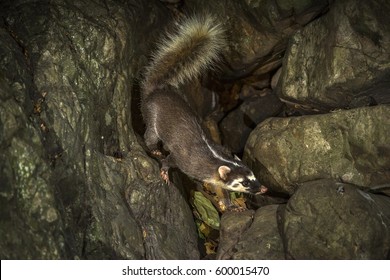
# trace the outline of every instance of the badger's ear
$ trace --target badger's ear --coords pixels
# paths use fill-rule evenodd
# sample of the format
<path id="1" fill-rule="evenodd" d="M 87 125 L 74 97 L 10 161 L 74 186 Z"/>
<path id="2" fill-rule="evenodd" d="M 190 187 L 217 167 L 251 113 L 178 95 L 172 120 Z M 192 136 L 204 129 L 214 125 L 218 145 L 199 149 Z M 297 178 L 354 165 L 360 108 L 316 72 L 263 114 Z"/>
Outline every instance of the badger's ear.
<path id="1" fill-rule="evenodd" d="M 231 172 L 231 169 L 227 166 L 222 165 L 222 166 L 219 167 L 218 170 L 219 175 L 222 180 L 226 180 L 227 179 L 227 175 Z"/>
<path id="2" fill-rule="evenodd" d="M 234 159 L 235 159 L 239 161 L 241 161 L 241 160 L 235 153 L 234 155 Z"/>

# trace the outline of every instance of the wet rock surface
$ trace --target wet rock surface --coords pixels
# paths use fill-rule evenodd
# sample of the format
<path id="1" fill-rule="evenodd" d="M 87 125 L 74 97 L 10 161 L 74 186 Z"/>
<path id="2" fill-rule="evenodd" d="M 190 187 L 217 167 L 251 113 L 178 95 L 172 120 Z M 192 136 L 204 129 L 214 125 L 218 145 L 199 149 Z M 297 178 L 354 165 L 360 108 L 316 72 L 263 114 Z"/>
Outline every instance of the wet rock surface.
<path id="1" fill-rule="evenodd" d="M 389 62 L 390 44 L 390 20 L 387 14 L 390 8 L 390 3 L 386 1 L 372 1 L 368 2 L 362 1 L 351 0 L 347 1 L 336 1 L 327 14 L 298 31 L 291 39 L 286 52 L 281 82 L 277 91 L 281 98 L 301 104 L 311 105 L 322 109 L 337 108 L 351 108 L 386 103 L 390 102 L 389 86 L 390 68 Z"/>
<path id="2" fill-rule="evenodd" d="M 330 1 L 270 1 L 265 4 L 262 0 L 240 2 L 228 0 L 219 1 L 195 0 L 185 1 L 185 8 L 191 11 L 205 11 L 213 13 L 217 15 L 222 15 L 221 20 L 227 28 L 231 41 L 226 55 L 231 71 L 225 73 L 224 78 L 241 78 L 255 72 L 257 74 L 266 73 L 281 66 L 283 52 L 284 52 L 289 38 L 295 31 L 309 22 L 322 13 L 326 12 Z"/>
<path id="3" fill-rule="evenodd" d="M 242 154 L 249 135 L 259 122 L 260 123 L 270 117 L 277 115 L 282 111 L 283 103 L 279 100 L 277 96 L 271 93 L 270 90 L 265 90 L 252 95 L 244 100 L 240 106 L 225 117 L 220 123 L 220 127 L 223 138 L 222 139 L 225 145 L 229 147 L 232 152 L 238 154 Z M 258 108 L 264 108 L 261 110 Z"/>
<path id="4" fill-rule="evenodd" d="M 390 215 L 390 197 L 366 193 L 353 185 L 337 183 L 331 180 L 320 180 L 303 184 L 292 197 L 287 204 L 282 222 L 286 254 L 287 258 L 300 259 L 385 259 L 389 257 L 390 245 L 389 231 Z"/>
<path id="5" fill-rule="evenodd" d="M 217 259 L 284 259 L 283 243 L 278 229 L 277 216 L 278 205 L 270 205 L 258 209 L 254 214 L 251 210 L 240 214 L 232 213 L 228 213 L 223 215 L 222 221 L 220 246 L 217 253 Z M 248 217 L 250 215 L 250 220 L 243 225 L 242 226 L 243 220 L 242 216 Z M 226 248 L 228 244 L 230 248 Z M 231 217 L 225 217 L 229 215 Z"/>
<path id="6" fill-rule="evenodd" d="M 54 1 L 49 3 L 37 1 L 2 1 L 1 12 L 3 23 L 0 27 L 1 45 L 0 49 L 1 65 L 1 176 L 1 259 L 138 259 L 147 258 L 170 259 L 190 259 L 199 258 L 195 227 L 189 207 L 177 188 L 162 187 L 158 179 L 158 165 L 147 155 L 139 144 L 131 126 L 131 94 L 143 55 L 149 55 L 140 42 L 149 43 L 145 36 L 165 21 L 166 14 L 156 7 L 147 3 L 108 1 L 101 2 L 83 1 L 74 2 Z M 148 12 L 154 12 L 158 18 L 155 23 L 148 16 Z M 177 214 L 167 214 L 173 206 Z M 187 246 L 185 251 L 180 245 L 180 241 Z M 143 31 L 133 27 L 143 25 Z M 125 192 L 130 199 L 125 200 Z"/>
<path id="7" fill-rule="evenodd" d="M 390 112 L 390 106 L 385 105 L 347 110 L 343 110 L 324 114 L 286 118 L 275 118 L 269 119 L 261 124 L 253 131 L 248 140 L 246 158 L 250 165 L 255 166 L 263 175 L 264 184 L 271 186 L 273 190 L 290 194 L 294 193 L 300 183 L 321 178 L 332 178 L 362 186 L 367 189 L 373 186 L 384 184 L 390 182 L 390 148 L 388 139 L 390 139 L 390 122 L 388 116 Z"/>

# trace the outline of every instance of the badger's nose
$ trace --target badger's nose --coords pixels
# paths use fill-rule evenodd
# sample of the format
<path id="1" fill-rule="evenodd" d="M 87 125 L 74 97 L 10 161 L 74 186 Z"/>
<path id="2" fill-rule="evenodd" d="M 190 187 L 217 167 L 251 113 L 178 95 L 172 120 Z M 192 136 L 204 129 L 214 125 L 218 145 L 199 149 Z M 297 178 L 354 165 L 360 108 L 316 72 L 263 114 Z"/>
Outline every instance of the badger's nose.
<path id="1" fill-rule="evenodd" d="M 261 185 L 260 188 L 260 192 L 258 193 L 262 194 L 266 193 L 268 190 L 268 188 L 263 185 Z"/>
<path id="2" fill-rule="evenodd" d="M 264 186 L 259 184 L 256 188 L 251 188 L 251 193 L 258 194 L 263 194 L 267 192 L 268 190 L 268 188 Z"/>

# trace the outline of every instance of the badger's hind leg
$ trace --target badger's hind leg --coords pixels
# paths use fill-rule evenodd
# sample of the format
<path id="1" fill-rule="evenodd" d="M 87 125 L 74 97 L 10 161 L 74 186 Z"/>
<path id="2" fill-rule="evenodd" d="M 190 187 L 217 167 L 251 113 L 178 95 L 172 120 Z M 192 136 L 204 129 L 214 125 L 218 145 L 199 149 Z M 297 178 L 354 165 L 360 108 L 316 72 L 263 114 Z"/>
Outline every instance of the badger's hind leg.
<path id="1" fill-rule="evenodd" d="M 158 159 L 162 159 L 163 158 L 163 154 L 159 148 L 158 147 L 159 140 L 160 140 L 155 129 L 148 127 L 147 128 L 144 135 L 145 143 L 151 154 Z"/>
<path id="2" fill-rule="evenodd" d="M 169 185 L 170 184 L 169 173 L 169 169 L 172 168 L 176 167 L 176 166 L 175 162 L 171 154 L 168 155 L 168 156 L 163 159 L 161 159 L 161 163 L 162 165 L 160 171 L 160 175 L 163 180 Z"/>

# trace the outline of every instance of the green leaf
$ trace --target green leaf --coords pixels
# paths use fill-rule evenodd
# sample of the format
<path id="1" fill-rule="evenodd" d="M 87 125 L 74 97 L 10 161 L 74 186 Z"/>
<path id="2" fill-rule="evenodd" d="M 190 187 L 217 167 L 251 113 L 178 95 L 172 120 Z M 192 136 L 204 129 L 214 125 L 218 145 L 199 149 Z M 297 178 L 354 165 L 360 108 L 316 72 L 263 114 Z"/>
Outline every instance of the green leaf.
<path id="1" fill-rule="evenodd" d="M 200 192 L 196 191 L 194 194 L 194 205 L 196 210 L 199 214 L 202 221 L 211 227 L 215 229 L 219 229 L 220 225 L 220 218 L 218 212 L 211 202 Z"/>

